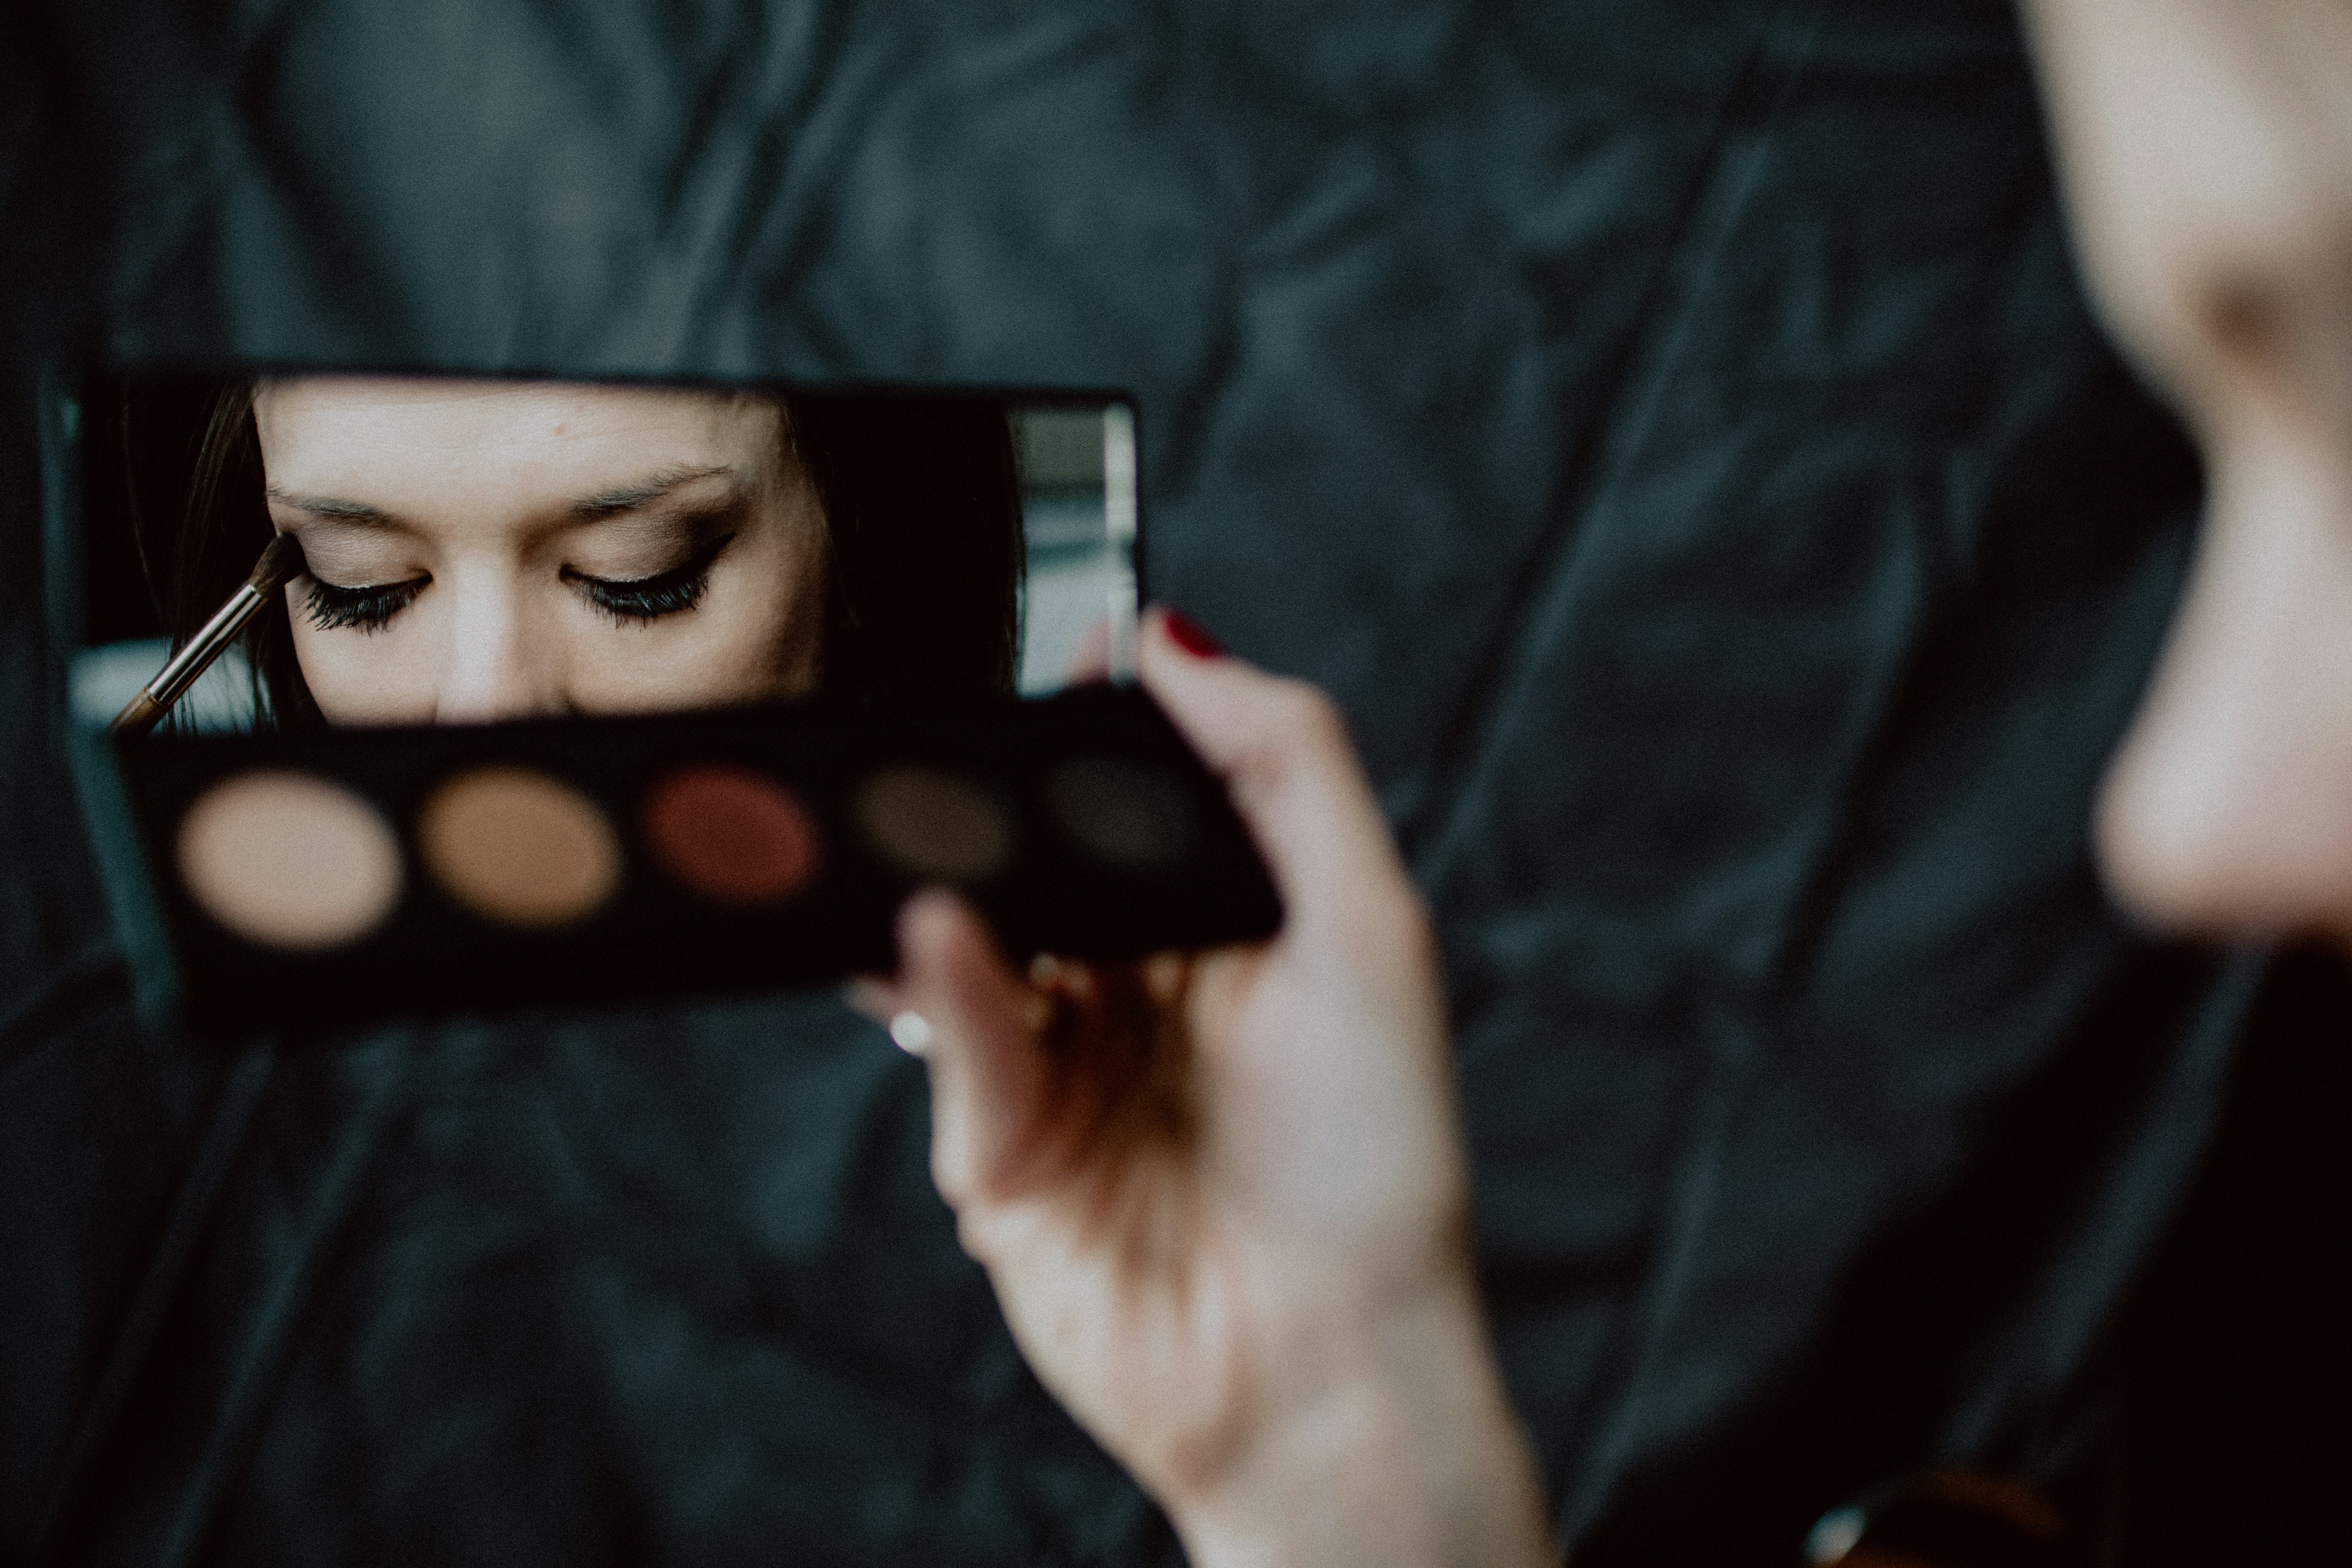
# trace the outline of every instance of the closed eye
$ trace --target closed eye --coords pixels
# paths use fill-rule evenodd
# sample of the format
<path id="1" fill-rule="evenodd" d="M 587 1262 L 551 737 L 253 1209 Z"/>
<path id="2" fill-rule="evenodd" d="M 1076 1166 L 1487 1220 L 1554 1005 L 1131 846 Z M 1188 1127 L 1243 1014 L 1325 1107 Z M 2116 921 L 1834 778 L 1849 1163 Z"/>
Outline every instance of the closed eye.
<path id="1" fill-rule="evenodd" d="M 708 590 L 711 565 L 736 536 L 730 532 L 711 541 L 679 566 L 654 575 L 633 579 L 604 579 L 584 574 L 567 565 L 561 570 L 562 579 L 575 584 L 591 604 L 621 623 L 648 623 L 663 616 L 693 611 Z"/>
<path id="2" fill-rule="evenodd" d="M 366 635 L 383 629 L 432 582 L 429 574 L 394 584 L 341 586 L 313 578 L 304 606 L 305 618 L 320 630 L 358 629 Z"/>

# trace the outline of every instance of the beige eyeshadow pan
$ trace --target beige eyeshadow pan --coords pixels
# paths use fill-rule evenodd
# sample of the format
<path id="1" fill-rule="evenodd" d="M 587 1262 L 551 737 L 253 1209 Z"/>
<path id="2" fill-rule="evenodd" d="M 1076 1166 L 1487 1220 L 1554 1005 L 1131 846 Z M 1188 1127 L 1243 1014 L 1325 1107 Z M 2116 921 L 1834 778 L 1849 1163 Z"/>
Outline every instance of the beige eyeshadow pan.
<path id="1" fill-rule="evenodd" d="M 401 850 L 391 826 L 373 805 L 350 788 L 308 773 L 262 769 L 234 775 L 205 791 L 183 818 L 175 843 L 180 874 L 193 899 L 221 926 L 250 942 L 294 952 L 320 952 L 344 946 L 371 933 L 397 904 L 404 879 Z"/>
<path id="2" fill-rule="evenodd" d="M 603 810 L 577 790 L 535 769 L 499 765 L 469 771 L 446 782 L 429 797 L 417 822 L 417 839 L 425 863 L 452 899 L 486 918 L 518 928 L 547 928 L 575 924 L 605 905 L 619 882 L 622 861 L 616 837 Z"/>

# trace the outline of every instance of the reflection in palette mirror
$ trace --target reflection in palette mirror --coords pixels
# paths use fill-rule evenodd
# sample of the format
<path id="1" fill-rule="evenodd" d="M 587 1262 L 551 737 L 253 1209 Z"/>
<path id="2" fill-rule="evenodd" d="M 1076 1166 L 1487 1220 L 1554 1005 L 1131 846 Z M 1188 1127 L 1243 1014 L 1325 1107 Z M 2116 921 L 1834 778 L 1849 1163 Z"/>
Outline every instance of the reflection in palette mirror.
<path id="1" fill-rule="evenodd" d="M 1100 396 L 293 374 L 103 374 L 81 398 L 82 647 L 72 667 L 76 718 L 171 733 L 472 723 L 544 716 L 649 713 L 806 697 L 854 707 L 942 706 L 1131 674 L 1137 596 L 1134 426 L 1127 404 Z"/>
<path id="2" fill-rule="evenodd" d="M 99 376 L 50 405 L 49 595 L 59 648 L 70 651 L 74 765 L 92 843 L 143 1012 L 226 1038 L 519 1006 L 589 1006 L 813 985 L 894 965 L 896 911 L 918 886 L 952 887 L 989 921 L 1007 952 L 1108 962 L 1264 939 L 1280 924 L 1280 901 L 1222 785 L 1136 682 L 1136 426 L 1128 404 L 1108 395 L 287 374 Z"/>

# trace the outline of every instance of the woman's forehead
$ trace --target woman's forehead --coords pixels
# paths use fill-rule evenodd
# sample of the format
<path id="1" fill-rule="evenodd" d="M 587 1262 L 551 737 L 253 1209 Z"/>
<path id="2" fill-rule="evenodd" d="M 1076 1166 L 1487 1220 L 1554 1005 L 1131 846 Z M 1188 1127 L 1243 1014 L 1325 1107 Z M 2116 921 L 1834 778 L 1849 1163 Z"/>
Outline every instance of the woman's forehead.
<path id="1" fill-rule="evenodd" d="M 266 381 L 257 392 L 256 415 L 272 483 L 395 477 L 418 459 L 430 459 L 436 469 L 462 473 L 479 465 L 574 482 L 654 465 L 746 467 L 779 451 L 781 408 L 772 400 L 734 393 L 558 382 L 510 382 L 305 374 Z"/>

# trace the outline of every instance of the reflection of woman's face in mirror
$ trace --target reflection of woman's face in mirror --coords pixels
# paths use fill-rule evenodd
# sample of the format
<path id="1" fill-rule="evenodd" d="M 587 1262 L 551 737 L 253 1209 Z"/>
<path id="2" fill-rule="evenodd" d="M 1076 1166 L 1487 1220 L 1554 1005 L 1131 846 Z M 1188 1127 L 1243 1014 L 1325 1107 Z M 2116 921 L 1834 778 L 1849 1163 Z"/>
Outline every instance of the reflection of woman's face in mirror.
<path id="1" fill-rule="evenodd" d="M 254 408 L 273 525 L 299 537 L 311 574 L 289 587 L 296 658 L 319 709 L 331 723 L 466 722 L 562 711 L 608 712 L 702 706 L 809 692 L 820 675 L 828 549 L 824 510 L 792 448 L 780 405 L 763 397 L 661 388 L 300 376 L 264 383 Z"/>

